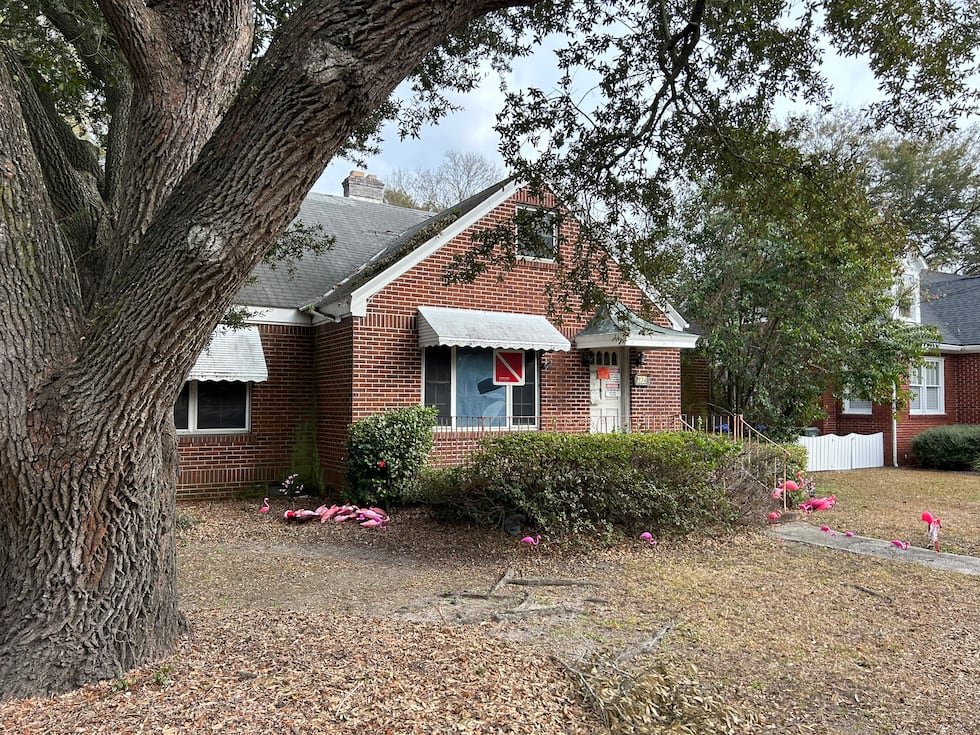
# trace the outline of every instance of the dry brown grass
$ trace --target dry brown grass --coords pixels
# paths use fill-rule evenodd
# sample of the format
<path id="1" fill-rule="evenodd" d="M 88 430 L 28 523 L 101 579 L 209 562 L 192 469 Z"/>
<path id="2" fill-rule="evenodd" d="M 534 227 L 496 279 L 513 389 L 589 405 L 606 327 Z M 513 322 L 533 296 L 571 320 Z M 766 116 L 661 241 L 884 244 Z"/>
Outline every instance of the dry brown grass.
<path id="1" fill-rule="evenodd" d="M 257 516 L 253 502 L 181 505 L 181 515 L 198 521 L 183 533 L 179 553 L 181 596 L 196 630 L 169 659 L 57 698 L 0 704 L 0 731 L 15 733 L 172 733 L 195 732 L 275 733 L 418 732 L 534 733 L 603 732 L 598 718 L 581 704 L 571 680 L 553 656 L 572 663 L 579 654 L 608 657 L 673 625 L 650 656 L 632 663 L 696 664 L 705 690 L 760 719 L 760 732 L 838 735 L 964 735 L 980 732 L 980 579 L 909 564 L 781 543 L 763 531 L 649 546 L 634 540 L 609 548 L 549 544 L 528 550 L 500 533 L 439 525 L 421 510 L 396 513 L 388 533 L 331 525 L 285 526 L 276 516 Z M 819 489 L 839 495 L 839 508 L 816 518 L 872 536 L 914 536 L 924 507 L 944 517 L 944 542 L 960 550 L 974 549 L 980 525 L 979 476 L 885 470 L 819 475 Z M 452 595 L 456 592 L 486 592 L 510 565 L 519 577 L 565 577 L 592 582 L 592 587 L 531 588 L 526 606 L 567 606 L 563 615 L 500 616 L 526 592 L 518 587 L 491 601 Z"/>
<path id="2" fill-rule="evenodd" d="M 980 556 L 980 474 L 974 473 L 885 468 L 879 469 L 816 473 L 818 493 L 822 495 L 837 494 L 838 504 L 833 510 L 814 514 L 810 520 L 844 530 L 852 530 L 858 534 L 886 539 L 901 538 L 923 547 L 928 545 L 926 526 L 920 519 L 922 511 L 927 510 L 943 519 L 941 535 L 942 550 L 953 553 Z"/>

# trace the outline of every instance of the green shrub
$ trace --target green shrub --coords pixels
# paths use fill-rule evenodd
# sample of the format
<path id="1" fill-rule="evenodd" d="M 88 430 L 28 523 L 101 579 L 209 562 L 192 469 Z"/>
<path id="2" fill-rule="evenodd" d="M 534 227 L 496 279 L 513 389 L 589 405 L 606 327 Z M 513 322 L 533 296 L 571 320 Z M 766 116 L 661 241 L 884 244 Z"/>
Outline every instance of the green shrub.
<path id="1" fill-rule="evenodd" d="M 974 469 L 980 457 L 980 425 L 949 425 L 931 428 L 914 437 L 911 443 L 911 452 L 916 462 L 922 467 L 946 470 L 965 470 Z"/>
<path id="2" fill-rule="evenodd" d="M 721 467 L 738 449 L 727 439 L 690 432 L 650 434 L 569 434 L 526 432 L 487 438 L 460 470 L 431 478 L 430 494 L 444 517 L 472 520 L 483 525 L 499 525 L 510 515 L 522 515 L 528 525 L 553 534 L 608 532 L 617 527 L 633 530 L 641 527 L 655 531 L 688 532 L 700 526 L 732 522 L 735 514 L 718 479 Z"/>
<path id="3" fill-rule="evenodd" d="M 412 406 L 377 414 L 353 423 L 348 431 L 347 450 L 347 486 L 344 493 L 346 499 L 359 504 L 379 504 L 387 507 L 404 501 L 418 492 L 419 479 L 428 459 L 432 445 L 437 409 L 432 407 Z"/>

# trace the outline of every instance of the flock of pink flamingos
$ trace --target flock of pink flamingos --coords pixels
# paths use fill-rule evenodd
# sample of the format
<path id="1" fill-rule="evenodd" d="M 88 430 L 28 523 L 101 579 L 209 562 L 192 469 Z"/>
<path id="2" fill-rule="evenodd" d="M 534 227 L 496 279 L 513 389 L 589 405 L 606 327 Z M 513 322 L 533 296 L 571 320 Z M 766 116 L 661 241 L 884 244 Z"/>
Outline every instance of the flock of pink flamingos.
<path id="1" fill-rule="evenodd" d="M 363 508 L 349 504 L 328 506 L 324 504 L 315 509 L 286 510 L 282 516 L 286 522 L 304 522 L 318 519 L 322 524 L 331 521 L 337 523 L 353 521 L 366 528 L 387 529 L 390 518 L 386 512 L 380 508 L 374 507 Z M 798 504 L 798 509 L 805 513 L 832 509 L 837 502 L 836 495 L 825 497 L 817 497 L 808 499 Z M 942 520 L 927 511 L 922 511 L 921 520 L 926 523 L 930 542 L 937 554 L 940 550 L 939 532 L 942 526 Z M 773 491 L 772 496 L 776 500 L 783 499 L 784 494 L 800 490 L 798 484 L 794 480 L 786 480 Z M 527 535 L 520 539 L 520 543 L 530 547 L 537 547 L 541 540 L 540 534 L 533 536 Z M 654 547 L 659 543 L 648 530 L 639 535 L 639 539 Z M 903 551 L 910 549 L 910 542 L 902 539 L 892 539 L 891 545 Z M 766 517 L 770 524 L 776 523 L 783 515 L 778 511 L 772 511 Z M 262 506 L 257 510 L 261 514 L 267 514 L 271 511 L 268 498 L 264 498 Z M 838 532 L 827 525 L 822 525 L 819 530 L 831 536 L 837 536 Z M 853 531 L 848 530 L 843 532 L 844 536 L 849 538 L 855 536 Z"/>

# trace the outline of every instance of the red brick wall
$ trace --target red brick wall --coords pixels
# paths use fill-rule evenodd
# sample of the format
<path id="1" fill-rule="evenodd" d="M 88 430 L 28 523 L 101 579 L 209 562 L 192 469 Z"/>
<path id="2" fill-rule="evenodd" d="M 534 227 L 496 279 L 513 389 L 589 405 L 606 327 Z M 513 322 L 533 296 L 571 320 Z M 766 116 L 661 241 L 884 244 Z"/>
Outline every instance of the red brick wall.
<path id="1" fill-rule="evenodd" d="M 338 488 L 343 485 L 344 467 L 343 458 L 345 447 L 347 428 L 351 422 L 353 380 L 356 372 L 353 348 L 353 333 L 359 319 L 347 319 L 340 323 L 326 323 L 316 327 L 314 343 L 315 385 L 315 402 L 317 409 L 317 440 L 320 464 L 324 474 L 324 481 L 328 487 Z"/>
<path id="2" fill-rule="evenodd" d="M 180 469 L 177 492 L 179 497 L 210 497 L 225 494 L 232 490 L 281 481 L 289 472 L 297 427 L 304 421 L 313 419 L 312 329 L 304 326 L 258 325 L 268 370 L 269 380 L 251 386 L 251 427 L 249 433 L 222 435 L 183 435 L 178 438 Z"/>

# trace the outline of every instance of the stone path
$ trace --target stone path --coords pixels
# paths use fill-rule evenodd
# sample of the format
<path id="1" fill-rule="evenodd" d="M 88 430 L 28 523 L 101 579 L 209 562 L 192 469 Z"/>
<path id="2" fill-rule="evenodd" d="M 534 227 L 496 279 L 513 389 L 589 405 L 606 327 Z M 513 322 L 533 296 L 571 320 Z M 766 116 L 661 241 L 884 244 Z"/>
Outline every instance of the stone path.
<path id="1" fill-rule="evenodd" d="M 834 535 L 823 532 L 815 525 L 803 522 L 792 522 L 773 526 L 772 532 L 778 537 L 786 541 L 835 549 L 860 554 L 895 560 L 912 562 L 936 569 L 980 576 L 980 558 L 946 553 L 937 553 L 929 549 L 914 547 L 904 550 L 895 547 L 890 541 L 860 536 L 846 537 L 841 531 Z"/>

